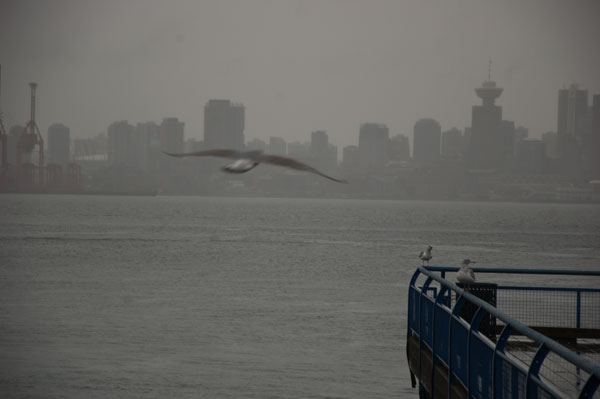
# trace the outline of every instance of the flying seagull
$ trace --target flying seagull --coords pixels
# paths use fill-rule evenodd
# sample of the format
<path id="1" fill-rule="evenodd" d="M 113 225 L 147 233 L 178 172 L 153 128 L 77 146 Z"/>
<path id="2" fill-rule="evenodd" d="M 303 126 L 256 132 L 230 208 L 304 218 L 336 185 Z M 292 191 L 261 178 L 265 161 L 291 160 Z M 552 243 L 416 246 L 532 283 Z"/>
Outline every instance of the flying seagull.
<path id="1" fill-rule="evenodd" d="M 472 263 L 476 263 L 477 262 L 469 259 L 465 259 L 462 263 L 461 267 L 457 274 L 457 281 L 464 284 L 471 284 L 475 282 L 475 276 L 473 270 L 468 265 Z"/>
<path id="2" fill-rule="evenodd" d="M 298 170 L 310 172 L 340 183 L 347 183 L 347 181 L 334 178 L 327 175 L 310 166 L 291 158 L 275 155 L 264 154 L 262 150 L 248 151 L 244 152 L 228 149 L 215 149 L 211 150 L 185 153 L 173 153 L 163 152 L 167 155 L 177 157 L 197 156 L 201 157 L 206 156 L 218 157 L 234 159 L 235 161 L 221 168 L 224 172 L 241 174 L 247 172 L 262 163 L 266 163 Z"/>
<path id="3" fill-rule="evenodd" d="M 432 258 L 432 256 L 431 252 L 433 248 L 430 244 L 425 251 L 421 251 L 419 255 L 419 257 L 423 262 L 423 266 L 426 261 L 429 267 L 429 262 Z"/>

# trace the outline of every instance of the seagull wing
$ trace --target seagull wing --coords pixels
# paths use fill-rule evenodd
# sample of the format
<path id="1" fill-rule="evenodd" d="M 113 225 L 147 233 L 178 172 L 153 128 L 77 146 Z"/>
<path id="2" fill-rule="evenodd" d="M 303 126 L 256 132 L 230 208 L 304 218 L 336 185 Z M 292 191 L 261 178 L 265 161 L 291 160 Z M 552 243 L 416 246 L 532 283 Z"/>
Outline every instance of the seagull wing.
<path id="1" fill-rule="evenodd" d="M 469 273 L 470 277 L 474 280 L 472 281 L 475 281 L 475 275 L 473 270 L 471 269 L 469 269 Z"/>
<path id="2" fill-rule="evenodd" d="M 264 155 L 259 158 L 259 162 L 262 162 L 279 166 L 286 167 L 298 170 L 310 172 L 340 183 L 347 183 L 347 180 L 340 180 L 329 176 L 321 172 L 314 168 L 299 161 L 295 160 L 291 158 L 274 155 Z"/>
<path id="3" fill-rule="evenodd" d="M 419 255 L 419 258 L 422 258 L 424 254 L 424 251 L 421 251 Z"/>
<path id="4" fill-rule="evenodd" d="M 195 152 L 183 153 L 175 153 L 163 152 L 167 155 L 175 157 L 198 156 L 210 156 L 227 158 L 236 159 L 240 158 L 240 154 L 238 151 L 226 149 L 212 149 L 214 150 L 199 151 Z"/>

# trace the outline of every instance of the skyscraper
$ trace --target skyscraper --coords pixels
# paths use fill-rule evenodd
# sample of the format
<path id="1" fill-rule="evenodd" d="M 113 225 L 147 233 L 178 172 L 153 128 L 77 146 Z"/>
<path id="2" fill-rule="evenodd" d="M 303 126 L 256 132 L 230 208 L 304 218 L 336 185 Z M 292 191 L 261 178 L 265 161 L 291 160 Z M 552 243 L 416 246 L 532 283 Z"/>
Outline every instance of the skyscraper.
<path id="1" fill-rule="evenodd" d="M 441 137 L 441 128 L 438 122 L 433 119 L 428 118 L 426 119 L 421 119 L 416 122 L 413 129 L 413 158 L 416 162 L 423 163 L 429 163 L 437 161 L 440 157 Z"/>
<path id="2" fill-rule="evenodd" d="M 561 172 L 571 175 L 577 175 L 581 172 L 582 158 L 582 147 L 584 144 L 586 133 L 586 122 L 589 122 L 588 115 L 588 90 L 580 90 L 576 84 L 572 84 L 568 89 L 560 89 L 558 95 L 557 124 L 558 146 L 558 150 L 560 154 Z"/>
<path id="3" fill-rule="evenodd" d="M 360 125 L 359 142 L 359 171 L 363 174 L 368 174 L 384 167 L 389 159 L 389 147 L 390 143 L 389 134 L 389 130 L 387 126 L 383 124 L 373 123 L 365 123 Z"/>
<path id="4" fill-rule="evenodd" d="M 244 149 L 245 108 L 242 104 L 237 104 L 227 100 L 216 100 L 212 99 L 206 104 L 204 110 L 204 141 L 206 149 L 225 148 L 240 150 Z"/>
<path id="5" fill-rule="evenodd" d="M 184 148 L 184 129 L 185 123 L 180 121 L 176 118 L 164 118 L 160 126 L 160 139 L 163 151 L 177 153 L 183 152 Z"/>
<path id="6" fill-rule="evenodd" d="M 600 94 L 594 95 L 591 110 L 591 121 L 590 144 L 590 155 L 589 153 L 590 161 L 590 178 L 596 180 L 600 180 Z"/>
<path id="7" fill-rule="evenodd" d="M 588 111 L 588 91 L 579 89 L 576 84 L 572 84 L 568 89 L 560 89 L 558 99 L 557 128 L 557 132 L 559 135 L 567 135 L 575 138 L 580 142 L 585 132 L 585 122 Z"/>
<path id="8" fill-rule="evenodd" d="M 337 163 L 337 147 L 335 150 L 335 158 L 333 158 L 333 151 L 330 147 L 327 133 L 324 131 L 315 131 L 311 133 L 310 154 L 311 160 L 314 166 L 317 168 L 326 170 L 334 167 Z"/>
<path id="9" fill-rule="evenodd" d="M 143 167 L 143 161 L 144 141 L 142 137 L 128 121 L 122 121 L 114 122 L 107 128 L 107 154 L 109 164 L 120 168 L 135 169 L 139 169 Z"/>
<path id="10" fill-rule="evenodd" d="M 48 128 L 47 135 L 47 164 L 67 164 L 70 160 L 70 129 L 66 126 L 62 124 L 53 124 Z"/>
<path id="11" fill-rule="evenodd" d="M 160 138 L 161 129 L 155 122 L 151 121 L 150 122 L 138 123 L 135 128 L 137 136 L 139 135 L 143 145 L 140 156 L 140 164 L 143 170 L 155 174 L 168 160 L 162 152 L 162 148 Z"/>

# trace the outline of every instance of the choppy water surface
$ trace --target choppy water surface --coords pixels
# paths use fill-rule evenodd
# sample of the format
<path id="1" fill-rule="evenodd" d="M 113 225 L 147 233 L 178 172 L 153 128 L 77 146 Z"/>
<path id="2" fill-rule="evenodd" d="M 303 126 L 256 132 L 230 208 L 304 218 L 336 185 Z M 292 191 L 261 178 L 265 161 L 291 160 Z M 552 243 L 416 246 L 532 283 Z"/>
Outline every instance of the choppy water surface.
<path id="1" fill-rule="evenodd" d="M 430 243 L 434 246 L 433 264 L 458 266 L 465 256 L 478 260 L 478 266 L 595 269 L 600 265 L 600 206 L 583 205 L 357 201 L 290 199 L 236 199 L 185 197 L 0 196 L 0 397 L 129 398 L 133 397 L 296 398 L 325 397 L 364 398 L 417 397 L 411 388 L 404 349 L 407 283 L 418 262 L 417 253 Z"/>

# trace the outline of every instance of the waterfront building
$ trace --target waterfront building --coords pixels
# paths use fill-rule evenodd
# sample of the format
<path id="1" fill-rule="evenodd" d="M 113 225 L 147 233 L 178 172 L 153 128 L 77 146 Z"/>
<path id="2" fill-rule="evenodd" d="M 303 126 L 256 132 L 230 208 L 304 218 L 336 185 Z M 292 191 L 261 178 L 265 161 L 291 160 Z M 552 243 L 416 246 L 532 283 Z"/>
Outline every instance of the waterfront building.
<path id="1" fill-rule="evenodd" d="M 451 129 L 443 132 L 441 138 L 441 156 L 447 159 L 452 159 L 456 160 L 462 158 L 463 150 L 463 136 L 462 131 L 455 127 Z"/>
<path id="2" fill-rule="evenodd" d="M 245 107 L 241 104 L 233 103 L 229 100 L 218 100 L 214 99 L 208 101 L 204 109 L 204 141 L 206 149 L 225 148 L 243 150 L 245 146 L 244 132 L 245 124 Z"/>
<path id="3" fill-rule="evenodd" d="M 569 88 L 560 89 L 558 95 L 557 123 L 558 145 L 560 156 L 561 168 L 561 172 L 569 175 L 576 176 L 581 173 L 582 153 L 582 147 L 584 143 L 586 118 L 588 113 L 588 91 L 579 89 L 576 84 L 572 84 Z"/>
<path id="4" fill-rule="evenodd" d="M 383 168 L 389 160 L 389 151 L 390 147 L 389 130 L 385 124 L 373 123 L 364 123 L 360 125 L 359 142 L 359 171 L 363 176 Z"/>
<path id="5" fill-rule="evenodd" d="M 246 149 L 250 151 L 253 150 L 258 150 L 265 151 L 267 147 L 267 145 L 265 141 L 258 138 L 255 138 L 251 140 L 246 144 Z"/>
<path id="6" fill-rule="evenodd" d="M 423 164 L 430 164 L 438 161 L 440 157 L 441 139 L 441 128 L 439 123 L 433 119 L 428 118 L 424 119 L 421 119 L 415 123 L 413 130 L 413 160 L 418 163 Z"/>
<path id="7" fill-rule="evenodd" d="M 600 180 L 600 94 L 593 95 L 591 110 L 590 108 L 591 120 L 590 143 L 588 147 L 589 151 L 588 155 L 589 163 L 588 173 L 591 180 Z"/>
<path id="8" fill-rule="evenodd" d="M 271 136 L 269 139 L 269 143 L 267 148 L 267 152 L 271 154 L 278 155 L 286 155 L 287 153 L 287 146 L 285 141 L 283 138 Z"/>
<path id="9" fill-rule="evenodd" d="M 518 146 L 516 156 L 516 168 L 518 173 L 523 174 L 533 174 L 538 175 L 544 172 L 545 149 L 543 140 L 521 140 Z"/>
<path id="10" fill-rule="evenodd" d="M 409 139 L 407 136 L 400 134 L 393 136 L 390 140 L 390 148 L 391 152 L 390 156 L 393 160 L 400 161 L 408 161 L 410 158 L 410 148 Z"/>
<path id="11" fill-rule="evenodd" d="M 12 165 L 16 165 L 17 161 L 17 151 L 18 141 L 21 134 L 25 128 L 19 125 L 15 125 L 10 128 L 8 132 L 7 143 L 7 157 L 8 163 Z"/>
<path id="12" fill-rule="evenodd" d="M 305 161 L 309 161 L 310 157 L 310 151 L 311 147 L 310 143 L 292 142 L 287 144 L 287 153 L 290 157 L 301 160 Z"/>
<path id="13" fill-rule="evenodd" d="M 71 143 L 70 136 L 70 129 L 66 126 L 62 124 L 53 124 L 48 128 L 47 135 L 47 151 L 46 164 L 67 164 L 71 160 L 70 147 Z"/>
<path id="14" fill-rule="evenodd" d="M 545 152 L 546 157 L 550 159 L 558 159 L 560 155 L 558 148 L 558 136 L 556 132 L 549 131 L 542 134 L 542 141 L 544 142 Z"/>
<path id="15" fill-rule="evenodd" d="M 358 146 L 354 145 L 350 145 L 343 148 L 342 153 L 342 161 L 341 165 L 345 172 L 350 175 L 354 175 L 358 171 L 359 165 L 359 150 Z"/>
<path id="16" fill-rule="evenodd" d="M 148 172 L 156 173 L 168 163 L 168 159 L 162 152 L 163 150 L 161 142 L 161 127 L 151 120 L 150 122 L 137 123 L 135 129 L 135 133 L 139 138 L 142 148 L 140 148 L 139 163 L 141 169 Z"/>
<path id="17" fill-rule="evenodd" d="M 337 147 L 329 143 L 328 134 L 324 131 L 315 131 L 311 133 L 310 154 L 311 163 L 317 168 L 323 170 L 333 169 L 337 165 Z"/>
<path id="18" fill-rule="evenodd" d="M 164 118 L 160 125 L 159 134 L 162 150 L 167 152 L 180 153 L 184 151 L 184 129 L 185 123 L 180 121 L 176 118 L 170 117 L 172 118 Z"/>
<path id="19" fill-rule="evenodd" d="M 145 160 L 145 137 L 125 120 L 122 121 L 114 122 L 107 128 L 107 155 L 109 164 L 118 168 L 133 170 L 139 170 L 144 168 Z"/>

